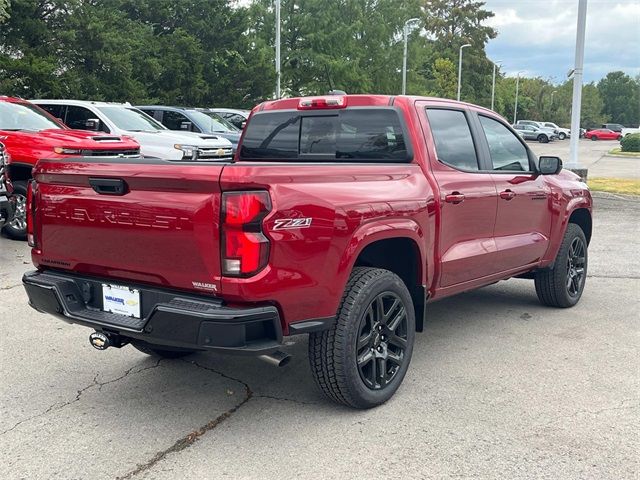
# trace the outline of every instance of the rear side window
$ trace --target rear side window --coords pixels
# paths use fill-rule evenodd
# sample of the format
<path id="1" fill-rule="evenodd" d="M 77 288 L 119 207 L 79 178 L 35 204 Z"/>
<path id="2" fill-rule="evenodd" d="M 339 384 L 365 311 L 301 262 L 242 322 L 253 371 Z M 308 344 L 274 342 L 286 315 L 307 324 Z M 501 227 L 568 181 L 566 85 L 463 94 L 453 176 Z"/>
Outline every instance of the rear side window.
<path id="1" fill-rule="evenodd" d="M 304 161 L 359 161 L 402 162 L 411 160 L 404 133 L 397 110 L 392 109 L 349 109 L 336 112 L 293 112 L 287 111 L 260 113 L 254 115 L 246 128 L 240 155 L 242 159 L 294 159 Z"/>
<path id="2" fill-rule="evenodd" d="M 455 168 L 470 171 L 479 171 L 477 155 L 470 128 L 466 117 L 463 111 L 439 109 L 427 109 L 427 114 L 432 133 L 435 143 L 436 151 L 439 161 Z"/>

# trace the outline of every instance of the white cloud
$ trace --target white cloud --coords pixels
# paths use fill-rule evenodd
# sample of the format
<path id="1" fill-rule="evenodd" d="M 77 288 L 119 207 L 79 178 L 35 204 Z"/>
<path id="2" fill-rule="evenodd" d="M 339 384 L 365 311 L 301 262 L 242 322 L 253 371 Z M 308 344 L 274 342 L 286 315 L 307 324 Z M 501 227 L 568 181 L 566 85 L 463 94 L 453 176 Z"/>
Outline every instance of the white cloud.
<path id="1" fill-rule="evenodd" d="M 498 37 L 488 43 L 487 50 L 489 57 L 503 61 L 503 70 L 507 72 L 525 71 L 530 74 L 563 81 L 568 69 L 573 68 L 578 0 L 486 0 L 486 7 L 496 14 L 487 23 L 498 30 Z M 622 70 L 633 75 L 640 73 L 640 0 L 590 0 L 588 4 L 585 58 L 585 81 L 598 80 L 609 71 Z"/>

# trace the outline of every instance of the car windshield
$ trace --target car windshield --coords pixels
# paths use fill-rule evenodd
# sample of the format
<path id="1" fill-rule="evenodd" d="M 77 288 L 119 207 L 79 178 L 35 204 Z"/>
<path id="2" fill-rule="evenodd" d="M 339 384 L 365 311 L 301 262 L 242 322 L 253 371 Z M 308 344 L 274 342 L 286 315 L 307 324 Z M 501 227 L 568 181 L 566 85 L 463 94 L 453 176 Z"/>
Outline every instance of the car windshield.
<path id="1" fill-rule="evenodd" d="M 128 131 L 153 131 L 166 130 L 166 128 L 146 114 L 139 110 L 134 108 L 119 106 L 101 106 L 97 108 L 119 128 Z"/>
<path id="2" fill-rule="evenodd" d="M 22 130 L 29 131 L 38 131 L 48 129 L 62 129 L 62 127 L 40 109 L 34 105 L 25 103 L 0 102 L 0 130 L 11 131 L 18 131 Z"/>
<path id="3" fill-rule="evenodd" d="M 197 121 L 200 126 L 205 127 L 205 133 L 226 133 L 231 132 L 235 133 L 239 131 L 235 126 L 214 112 L 191 111 L 192 116 L 197 119 Z"/>

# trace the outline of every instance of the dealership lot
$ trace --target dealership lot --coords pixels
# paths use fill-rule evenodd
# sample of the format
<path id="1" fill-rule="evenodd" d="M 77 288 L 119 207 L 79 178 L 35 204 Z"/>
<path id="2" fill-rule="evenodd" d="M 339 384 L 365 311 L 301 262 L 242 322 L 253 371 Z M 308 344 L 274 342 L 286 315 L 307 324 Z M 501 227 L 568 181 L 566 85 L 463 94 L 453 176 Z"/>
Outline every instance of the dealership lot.
<path id="1" fill-rule="evenodd" d="M 582 164 L 589 169 L 589 177 L 594 178 L 602 177 L 615 178 L 640 179 L 640 160 L 637 158 L 629 158 L 608 155 L 609 150 L 620 147 L 619 141 L 593 141 L 585 139 L 580 139 L 579 144 L 579 157 Z M 569 154 L 570 144 L 570 140 L 558 141 L 560 140 L 545 144 L 529 141 L 528 144 L 537 155 L 552 155 L 559 156 L 566 165 L 570 158 Z"/>
<path id="2" fill-rule="evenodd" d="M 570 310 L 549 309 L 539 305 L 531 281 L 511 280 L 430 305 L 425 332 L 418 335 L 411 368 L 398 394 L 382 407 L 365 412 L 334 406 L 314 386 L 306 359 L 306 337 L 296 337 L 288 350 L 294 357 L 289 365 L 278 370 L 254 358 L 195 355 L 182 360 L 154 360 L 129 347 L 98 352 L 87 343 L 89 329 L 68 325 L 30 309 L 19 279 L 24 271 L 31 269 L 27 245 L 0 237 L 0 373 L 0 477 L 5 478 L 237 478 L 322 478 L 326 476 L 350 478 L 387 475 L 409 478 L 631 478 L 638 474 L 640 411 L 638 362 L 640 297 L 639 201 L 616 196 L 596 197 L 589 277 L 582 302 Z"/>

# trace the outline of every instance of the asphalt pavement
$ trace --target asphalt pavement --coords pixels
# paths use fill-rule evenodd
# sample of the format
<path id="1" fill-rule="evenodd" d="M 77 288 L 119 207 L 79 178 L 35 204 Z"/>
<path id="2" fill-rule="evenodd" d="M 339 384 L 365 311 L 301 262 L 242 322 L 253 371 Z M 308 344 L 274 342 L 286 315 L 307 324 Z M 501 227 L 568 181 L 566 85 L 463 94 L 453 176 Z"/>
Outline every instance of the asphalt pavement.
<path id="1" fill-rule="evenodd" d="M 588 280 L 582 301 L 574 309 L 562 310 L 540 306 L 531 280 L 510 280 L 430 305 L 425 331 L 417 336 L 412 363 L 402 387 L 390 402 L 370 411 L 356 411 L 329 403 L 314 386 L 306 356 L 306 336 L 294 337 L 295 344 L 287 349 L 294 357 L 290 364 L 278 369 L 253 358 L 197 354 L 182 360 L 155 360 L 129 347 L 98 352 L 88 344 L 89 329 L 64 323 L 30 309 L 19 277 L 31 267 L 27 245 L 0 237 L 0 479 L 202 479 L 365 478 L 438 478 L 638 479 L 640 442 L 640 376 L 639 371 L 640 321 L 640 200 L 610 195 L 597 196 Z"/>
<path id="2" fill-rule="evenodd" d="M 613 178 L 640 179 L 640 158 L 632 158 L 620 156 L 608 155 L 609 150 L 620 147 L 619 141 L 594 141 L 580 138 L 578 151 L 580 163 L 588 169 L 588 178 L 595 178 L 600 177 Z M 558 140 L 545 144 L 532 141 L 526 142 L 537 155 L 550 155 L 559 156 L 565 164 L 569 163 L 570 141 L 566 140 Z"/>

